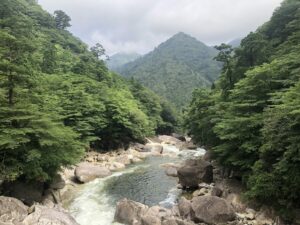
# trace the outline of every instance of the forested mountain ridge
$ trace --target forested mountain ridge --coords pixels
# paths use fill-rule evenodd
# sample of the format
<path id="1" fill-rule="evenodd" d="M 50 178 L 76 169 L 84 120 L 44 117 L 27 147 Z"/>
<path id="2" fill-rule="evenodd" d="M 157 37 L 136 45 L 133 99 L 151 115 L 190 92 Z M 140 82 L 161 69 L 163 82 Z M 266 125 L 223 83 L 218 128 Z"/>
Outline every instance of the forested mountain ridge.
<path id="1" fill-rule="evenodd" d="M 193 93 L 193 99 L 185 116 L 185 125 L 188 131 L 192 135 L 194 140 L 210 148 L 218 162 L 234 175 L 242 179 L 248 189 L 246 196 L 250 199 L 254 199 L 263 204 L 272 205 L 282 216 L 293 224 L 299 214 L 300 204 L 300 157 L 299 153 L 300 144 L 300 62 L 299 58 L 300 52 L 300 0 L 285 0 L 280 7 L 274 13 L 270 21 L 265 24 L 242 40 L 240 47 L 233 51 L 231 47 L 225 44 L 218 47 L 220 52 L 216 59 L 224 63 L 221 76 L 217 81 L 213 90 L 199 89 Z"/>
<path id="2" fill-rule="evenodd" d="M 118 72 L 126 77 L 134 78 L 134 79 L 153 90 L 157 94 L 166 98 L 167 99 L 179 108 L 181 108 L 187 104 L 190 100 L 193 89 L 199 87 L 209 87 L 218 76 L 220 72 L 220 64 L 212 59 L 218 54 L 215 49 L 207 46 L 194 38 L 184 33 L 180 32 L 161 44 L 151 52 L 140 58 L 117 69 Z"/>
<path id="3" fill-rule="evenodd" d="M 106 62 L 107 66 L 110 70 L 115 71 L 120 67 L 126 64 L 135 60 L 140 57 L 141 57 L 141 55 L 137 53 L 117 53 L 113 55 L 109 57 L 109 58 Z"/>
<path id="4" fill-rule="evenodd" d="M 176 121 L 176 117 L 171 106 L 152 92 L 133 81 L 128 81 L 121 77 L 108 71 L 101 57 L 105 52 L 100 43 L 90 49 L 81 41 L 66 30 L 70 25 L 70 17 L 60 10 L 56 11 L 51 15 L 43 10 L 34 0 L 2 0 L 0 11 L 0 154 L 0 181 L 6 181 L 20 179 L 29 180 L 48 181 L 63 166 L 71 165 L 78 161 L 85 150 L 90 148 L 101 149 L 115 148 L 128 145 L 130 141 L 143 141 L 146 135 L 153 135 L 157 132 L 172 132 Z"/>

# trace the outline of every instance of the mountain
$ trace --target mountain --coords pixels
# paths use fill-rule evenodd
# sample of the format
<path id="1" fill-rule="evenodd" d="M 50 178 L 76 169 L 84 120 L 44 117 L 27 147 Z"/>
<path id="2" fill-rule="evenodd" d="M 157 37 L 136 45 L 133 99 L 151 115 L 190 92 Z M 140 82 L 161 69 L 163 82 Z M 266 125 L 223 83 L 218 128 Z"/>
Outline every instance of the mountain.
<path id="1" fill-rule="evenodd" d="M 221 65 L 212 59 L 217 55 L 217 51 L 213 48 L 208 46 L 194 38 L 184 33 L 180 32 L 161 44 L 151 52 L 142 57 L 141 57 L 134 61 L 126 64 L 117 69 L 117 72 L 128 78 L 133 78 L 151 89 L 159 95 L 167 99 L 178 107 L 181 108 L 189 102 L 194 89 L 200 87 L 209 87 L 218 76 L 220 72 Z"/>
<path id="2" fill-rule="evenodd" d="M 133 61 L 140 57 L 141 57 L 141 55 L 137 53 L 118 53 L 111 56 L 110 56 L 109 60 L 106 61 L 106 64 L 109 69 L 113 71 L 120 67 L 120 66 L 124 66 L 123 65 Z"/>
<path id="3" fill-rule="evenodd" d="M 243 38 L 237 38 L 233 40 L 228 43 L 230 45 L 234 48 L 239 47 Z"/>

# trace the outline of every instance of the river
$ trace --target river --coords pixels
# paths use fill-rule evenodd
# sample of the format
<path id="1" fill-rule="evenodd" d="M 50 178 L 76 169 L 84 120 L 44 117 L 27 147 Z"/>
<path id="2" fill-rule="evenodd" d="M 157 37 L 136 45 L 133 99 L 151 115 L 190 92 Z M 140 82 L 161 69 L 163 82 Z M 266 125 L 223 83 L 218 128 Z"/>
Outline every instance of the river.
<path id="1" fill-rule="evenodd" d="M 170 157 L 152 156 L 147 158 L 141 163 L 131 165 L 122 171 L 113 173 L 111 176 L 101 179 L 97 179 L 89 183 L 82 185 L 72 200 L 67 206 L 67 208 L 80 225 L 107 225 L 118 224 L 113 222 L 115 208 L 117 201 L 123 198 L 127 198 L 151 206 L 160 204 L 165 207 L 173 207 L 181 191 L 176 188 L 177 182 L 177 178 L 166 176 L 164 168 L 160 165 L 171 162 L 178 163 L 184 159 L 201 155 L 205 152 L 203 149 L 199 149 L 192 151 L 180 151 L 174 146 L 164 145 L 164 152 L 169 151 L 177 154 L 179 157 Z"/>

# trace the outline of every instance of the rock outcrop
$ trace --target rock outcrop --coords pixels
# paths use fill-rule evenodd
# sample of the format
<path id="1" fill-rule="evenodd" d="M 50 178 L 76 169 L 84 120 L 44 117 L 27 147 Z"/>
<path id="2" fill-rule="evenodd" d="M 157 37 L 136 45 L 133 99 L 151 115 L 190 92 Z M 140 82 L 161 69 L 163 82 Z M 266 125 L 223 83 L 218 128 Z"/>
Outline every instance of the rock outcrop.
<path id="1" fill-rule="evenodd" d="M 162 154 L 163 152 L 163 146 L 161 144 L 155 143 L 149 143 L 145 145 L 143 151 L 146 152 L 150 152 L 156 154 Z"/>
<path id="2" fill-rule="evenodd" d="M 14 198 L 8 197 L 0 196 L 0 224 L 17 224 L 21 223 L 27 216 L 28 214 L 28 207 L 23 204 L 20 200 Z"/>
<path id="3" fill-rule="evenodd" d="M 199 158 L 200 159 L 190 159 L 185 161 L 184 165 L 177 170 L 179 181 L 180 184 L 185 188 L 197 188 L 199 183 L 203 182 L 207 183 L 211 183 L 213 180 L 213 168 L 211 164 L 210 163 Z"/>
<path id="4" fill-rule="evenodd" d="M 109 169 L 105 167 L 95 165 L 87 163 L 80 163 L 76 168 L 74 173 L 77 180 L 83 183 L 85 183 L 93 180 L 97 178 L 103 178 L 108 176 L 112 174 L 111 173 Z"/>
<path id="5" fill-rule="evenodd" d="M 214 196 L 199 196 L 201 197 L 196 197 L 192 199 L 192 209 L 194 213 L 195 219 L 193 220 L 197 221 L 202 222 L 209 224 L 220 224 L 225 223 L 229 221 L 233 221 L 235 218 L 235 213 L 233 209 L 224 199 Z"/>
<path id="6" fill-rule="evenodd" d="M 53 204 L 50 208 L 50 206 L 34 205 L 30 208 L 24 204 L 24 203 L 17 199 L 9 197 L 0 196 L 0 224 L 7 225 L 79 225 L 72 216 L 68 214 L 65 210 L 58 206 Z"/>
<path id="7" fill-rule="evenodd" d="M 39 205 L 35 205 L 37 206 L 34 206 L 33 213 L 30 214 L 24 219 L 23 224 L 26 225 L 75 225 L 79 225 L 72 216 L 71 216 L 65 211 L 61 208 L 59 207 L 55 207 L 51 208 Z"/>
<path id="8" fill-rule="evenodd" d="M 148 207 L 140 203 L 129 200 L 125 198 L 125 199 L 120 200 L 117 204 L 114 219 L 117 222 L 129 225 L 133 225 L 140 224 L 141 218 L 143 213 L 144 214 L 145 213 Z"/>

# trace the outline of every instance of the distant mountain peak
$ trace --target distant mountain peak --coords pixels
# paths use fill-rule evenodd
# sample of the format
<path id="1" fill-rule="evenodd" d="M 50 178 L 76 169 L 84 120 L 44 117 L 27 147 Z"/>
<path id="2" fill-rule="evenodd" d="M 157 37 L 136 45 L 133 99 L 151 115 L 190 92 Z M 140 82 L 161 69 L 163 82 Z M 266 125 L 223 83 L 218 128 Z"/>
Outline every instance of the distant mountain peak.
<path id="1" fill-rule="evenodd" d="M 209 87 L 218 76 L 220 72 L 220 64 L 212 59 L 217 55 L 217 51 L 213 48 L 206 45 L 195 38 L 183 32 L 179 32 L 161 44 L 149 53 L 137 59 L 118 68 L 117 72 L 125 76 L 134 78 L 157 93 L 170 101 L 180 108 L 187 104 L 190 100 L 194 88 L 203 87 Z"/>

